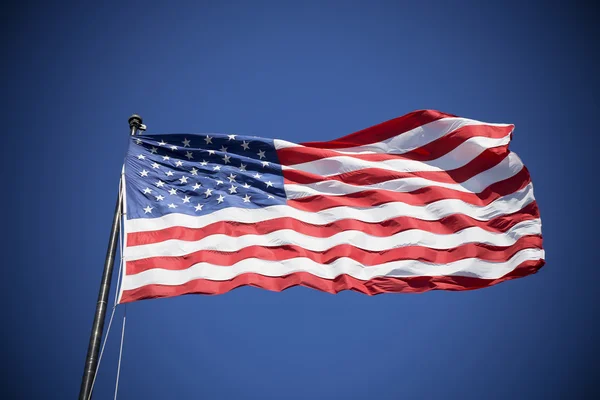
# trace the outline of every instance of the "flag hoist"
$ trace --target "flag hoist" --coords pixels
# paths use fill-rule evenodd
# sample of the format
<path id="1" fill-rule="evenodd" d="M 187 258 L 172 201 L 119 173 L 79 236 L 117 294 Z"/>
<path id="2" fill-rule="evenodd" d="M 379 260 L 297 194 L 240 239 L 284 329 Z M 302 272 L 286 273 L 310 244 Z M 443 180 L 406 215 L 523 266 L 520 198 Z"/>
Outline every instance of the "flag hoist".
<path id="1" fill-rule="evenodd" d="M 118 198 L 115 207 L 104 266 L 95 312 L 82 379 L 79 396 L 79 400 L 87 400 L 91 398 L 92 385 L 98 368 L 98 358 L 102 337 L 109 296 L 114 263 L 120 229 L 119 219 L 121 218 L 122 214 L 123 195 L 122 190 L 123 182 L 121 177 L 119 188 Z M 142 119 L 138 114 L 134 114 L 128 119 L 131 136 L 135 135 L 141 130 L 145 130 L 146 126 L 142 124 Z"/>

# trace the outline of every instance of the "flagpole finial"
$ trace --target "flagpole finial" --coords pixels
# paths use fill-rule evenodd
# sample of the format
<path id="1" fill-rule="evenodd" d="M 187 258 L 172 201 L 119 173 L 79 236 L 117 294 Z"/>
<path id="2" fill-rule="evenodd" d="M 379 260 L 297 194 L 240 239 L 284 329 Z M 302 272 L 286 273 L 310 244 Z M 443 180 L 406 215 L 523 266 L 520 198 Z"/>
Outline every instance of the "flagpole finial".
<path id="1" fill-rule="evenodd" d="M 129 117 L 128 121 L 130 128 L 133 128 L 135 126 L 137 129 L 142 123 L 142 118 L 138 114 L 134 114 Z"/>
<path id="2" fill-rule="evenodd" d="M 136 134 L 138 130 L 145 130 L 146 126 L 142 123 L 142 117 L 137 114 L 134 114 L 129 117 L 128 121 L 131 133 L 131 135 L 135 135 Z"/>

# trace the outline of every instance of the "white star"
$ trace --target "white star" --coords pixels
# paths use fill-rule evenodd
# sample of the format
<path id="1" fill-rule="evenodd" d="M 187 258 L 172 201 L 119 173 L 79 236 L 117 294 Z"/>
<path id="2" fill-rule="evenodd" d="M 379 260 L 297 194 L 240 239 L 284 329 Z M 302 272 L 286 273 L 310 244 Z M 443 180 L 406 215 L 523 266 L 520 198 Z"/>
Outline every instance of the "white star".
<path id="1" fill-rule="evenodd" d="M 271 181 L 267 181 L 269 182 L 266 182 L 266 186 L 268 187 L 272 187 L 273 185 Z"/>
<path id="2" fill-rule="evenodd" d="M 173 151 L 177 150 L 177 146 L 173 145 L 170 147 L 172 151 Z"/>
<path id="3" fill-rule="evenodd" d="M 186 152 L 186 156 L 189 160 L 193 159 L 193 153 L 189 151 Z"/>
<path id="4" fill-rule="evenodd" d="M 220 170 L 221 167 L 219 165 L 215 165 L 213 168 L 213 170 L 217 171 Z"/>
<path id="5" fill-rule="evenodd" d="M 192 175 L 197 175 L 198 170 L 196 168 L 192 168 L 192 170 L 190 171 Z"/>
<path id="6" fill-rule="evenodd" d="M 172 195 L 176 195 L 177 190 L 175 188 L 171 188 L 169 191 L 169 194 Z"/>
<path id="7" fill-rule="evenodd" d="M 231 134 L 233 135 L 228 135 L 228 141 L 235 140 L 236 135 L 235 135 Z"/>
<path id="8" fill-rule="evenodd" d="M 184 176 L 181 176 L 183 177 L 179 179 L 182 184 L 187 183 L 187 180 L 188 178 Z"/>
<path id="9" fill-rule="evenodd" d="M 147 189 L 146 187 L 143 191 L 144 194 L 148 194 L 152 192 L 152 191 L 151 189 L 147 187 Z"/>
<path id="10" fill-rule="evenodd" d="M 274 199 L 274 197 L 272 195 L 268 195 L 269 200 L 270 199 Z"/>
<path id="11" fill-rule="evenodd" d="M 223 146 L 222 145 L 220 151 L 223 152 L 227 152 L 227 147 Z"/>
<path id="12" fill-rule="evenodd" d="M 152 164 L 152 167 L 156 169 L 157 169 L 161 166 L 159 164 L 155 162 L 155 163 Z"/>
<path id="13" fill-rule="evenodd" d="M 265 161 L 263 161 L 262 164 L 263 168 L 266 167 L 270 166 L 269 165 L 269 162 Z"/>
<path id="14" fill-rule="evenodd" d="M 178 208 L 176 207 L 178 206 L 173 203 L 167 205 L 169 206 L 167 207 L 172 208 Z"/>
<path id="15" fill-rule="evenodd" d="M 254 176 L 256 179 L 260 179 L 262 175 L 257 172 Z"/>
<path id="16" fill-rule="evenodd" d="M 203 206 L 202 204 L 198 203 L 195 207 L 195 211 L 201 211 Z"/>
<path id="17" fill-rule="evenodd" d="M 145 208 L 144 209 L 145 213 L 151 213 L 151 212 L 153 208 L 154 207 L 150 207 L 149 205 Z"/>
<path id="18" fill-rule="evenodd" d="M 212 189 L 207 189 L 204 193 L 206 198 L 212 195 Z"/>
<path id="19" fill-rule="evenodd" d="M 177 167 L 181 167 L 183 164 L 183 162 L 179 160 L 178 161 L 177 160 L 175 164 L 176 166 Z"/>
<path id="20" fill-rule="evenodd" d="M 204 160 L 200 163 L 202 166 L 205 166 L 209 163 Z"/>
<path id="21" fill-rule="evenodd" d="M 184 140 L 182 142 L 185 148 L 186 147 L 190 147 L 190 140 L 189 140 L 186 138 L 184 138 Z"/>
<path id="22" fill-rule="evenodd" d="M 250 202 L 251 197 L 252 196 L 246 195 L 245 196 L 243 199 L 244 202 Z"/>
<path id="23" fill-rule="evenodd" d="M 248 150 L 249 148 L 249 143 L 245 141 L 242 141 L 244 142 L 240 145 L 245 149 L 243 150 Z"/>
<path id="24" fill-rule="evenodd" d="M 231 173 L 229 177 L 226 178 L 229 179 L 230 183 L 235 182 L 235 179 L 237 175 L 232 174 Z"/>
<path id="25" fill-rule="evenodd" d="M 138 144 L 138 145 L 142 144 L 142 140 L 138 138 L 137 140 L 136 138 L 136 144 Z"/>
<path id="26" fill-rule="evenodd" d="M 160 195 L 156 196 L 155 196 L 157 201 L 161 201 L 164 200 L 164 196 Z"/>
<path id="27" fill-rule="evenodd" d="M 166 175 L 169 176 L 173 176 L 174 174 L 172 171 L 168 170 L 167 172 L 166 170 Z"/>
<path id="28" fill-rule="evenodd" d="M 167 161 L 171 158 L 170 157 L 165 155 L 164 157 L 163 155 L 163 160 L 166 161 Z"/>
<path id="29" fill-rule="evenodd" d="M 156 147 L 151 147 L 151 152 L 152 154 L 156 154 L 158 150 Z"/>
<path id="30" fill-rule="evenodd" d="M 217 185 L 222 185 L 223 183 L 224 182 L 220 180 L 216 180 L 216 185 L 219 186 Z"/>
<path id="31" fill-rule="evenodd" d="M 243 187 L 247 189 L 251 187 L 247 182 L 245 183 L 244 183 Z"/>
<path id="32" fill-rule="evenodd" d="M 217 199 L 218 204 L 222 203 L 224 201 L 224 197 L 221 195 L 219 195 L 219 197 Z"/>
<path id="33" fill-rule="evenodd" d="M 265 156 L 265 152 L 261 150 L 258 150 L 260 151 L 256 154 L 258 155 L 260 159 L 265 158 L 266 158 Z"/>
<path id="34" fill-rule="evenodd" d="M 165 140 L 162 140 L 158 143 L 160 146 L 164 146 L 168 144 L 165 142 L 163 141 Z"/>
<path id="35" fill-rule="evenodd" d="M 142 154 L 141 154 L 137 156 L 138 159 L 143 160 L 145 159 L 145 156 Z"/>
<path id="36" fill-rule="evenodd" d="M 157 188 L 158 186 L 159 188 L 164 186 L 164 182 L 163 182 L 159 180 L 158 180 L 156 184 Z"/>
<path id="37" fill-rule="evenodd" d="M 148 170 L 147 172 L 144 168 L 143 172 L 142 170 L 141 173 L 140 173 L 142 177 L 147 177 L 148 175 Z"/>
<path id="38" fill-rule="evenodd" d="M 229 194 L 237 193 L 237 187 L 236 187 L 233 185 L 227 190 L 231 193 Z"/>
<path id="39" fill-rule="evenodd" d="M 211 137 L 207 135 L 205 139 L 204 139 L 207 145 L 208 144 L 212 144 L 212 137 Z"/>
<path id="40" fill-rule="evenodd" d="M 230 156 L 226 155 L 224 155 L 223 160 L 225 164 L 231 163 L 230 162 Z"/>
<path id="41" fill-rule="evenodd" d="M 196 190 L 200 188 L 202 186 L 198 183 L 195 183 L 193 187 L 193 190 Z"/>
<path id="42" fill-rule="evenodd" d="M 186 196 L 185 196 L 183 200 L 183 203 L 189 203 L 191 198 L 192 197 Z"/>
<path id="43" fill-rule="evenodd" d="M 242 163 L 241 162 L 240 168 L 239 166 L 240 171 L 245 172 L 246 170 L 246 165 Z"/>
<path id="44" fill-rule="evenodd" d="M 209 154 L 210 155 L 214 155 L 215 154 L 215 150 L 207 150 Z"/>

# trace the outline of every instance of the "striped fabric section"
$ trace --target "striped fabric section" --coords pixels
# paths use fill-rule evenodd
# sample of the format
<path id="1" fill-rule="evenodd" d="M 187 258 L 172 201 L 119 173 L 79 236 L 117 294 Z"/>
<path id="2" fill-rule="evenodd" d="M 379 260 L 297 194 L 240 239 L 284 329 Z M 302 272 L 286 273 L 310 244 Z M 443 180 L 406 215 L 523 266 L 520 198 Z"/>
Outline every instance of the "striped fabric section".
<path id="1" fill-rule="evenodd" d="M 127 216 L 125 223 L 125 265 L 119 297 L 121 303 L 143 299 L 191 294 L 221 294 L 245 284 L 279 292 L 296 284 L 332 293 L 348 289 L 371 295 L 389 292 L 422 292 L 434 289 L 465 290 L 480 288 L 534 273 L 544 265 L 540 217 L 529 173 L 517 155 L 508 149 L 514 125 L 485 123 L 431 110 L 417 111 L 332 141 L 297 144 L 285 141 L 232 135 L 211 135 L 229 146 L 214 151 L 205 136 L 187 135 L 189 147 L 168 146 L 181 138 L 174 135 L 144 136 L 131 143 L 125 169 Z M 177 190 L 172 204 L 153 203 L 158 187 L 147 187 L 144 174 L 153 156 L 164 161 L 163 150 L 169 161 L 153 170 L 174 170 L 173 180 L 164 182 Z M 218 185 L 220 175 L 212 175 L 221 165 L 234 178 L 230 186 Z M 213 194 L 206 196 L 203 189 L 217 181 Z M 186 175 L 195 181 L 198 190 L 189 190 Z M 260 152 L 272 157 L 265 164 Z M 192 174 L 199 160 L 200 175 Z M 184 207 L 194 204 L 196 211 Z M 219 192 L 222 200 L 213 200 Z"/>

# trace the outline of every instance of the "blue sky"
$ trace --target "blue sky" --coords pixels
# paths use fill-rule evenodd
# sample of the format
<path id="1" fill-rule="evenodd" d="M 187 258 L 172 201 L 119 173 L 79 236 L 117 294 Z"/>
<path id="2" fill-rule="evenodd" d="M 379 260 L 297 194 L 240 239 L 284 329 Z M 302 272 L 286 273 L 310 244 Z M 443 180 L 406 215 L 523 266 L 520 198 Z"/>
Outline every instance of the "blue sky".
<path id="1" fill-rule="evenodd" d="M 78 392 L 128 132 L 127 119 L 134 112 L 142 115 L 150 133 L 187 132 L 230 132 L 296 141 L 328 140 L 419 109 L 430 108 L 488 122 L 515 123 L 512 148 L 530 169 L 542 217 L 547 264 L 538 274 L 482 290 L 368 297 L 357 293 L 327 294 L 300 287 L 277 293 L 246 287 L 221 296 L 190 296 L 129 304 L 119 393 L 121 399 L 368 399 L 492 398 L 543 399 L 597 395 L 599 345 L 598 270 L 595 263 L 595 157 L 599 143 L 597 129 L 598 54 L 592 38 L 599 33 L 590 7 L 526 3 L 423 3 L 418 5 L 400 2 L 197 2 L 154 6 L 141 2 L 6 5 L 3 31 L 4 65 L 3 143 L 5 246 L 3 294 L 6 306 L 3 328 L 2 352 L 5 398 L 74 398 Z M 120 323 L 124 310 L 120 306 L 95 388 L 96 398 L 112 398 L 116 371 Z"/>

